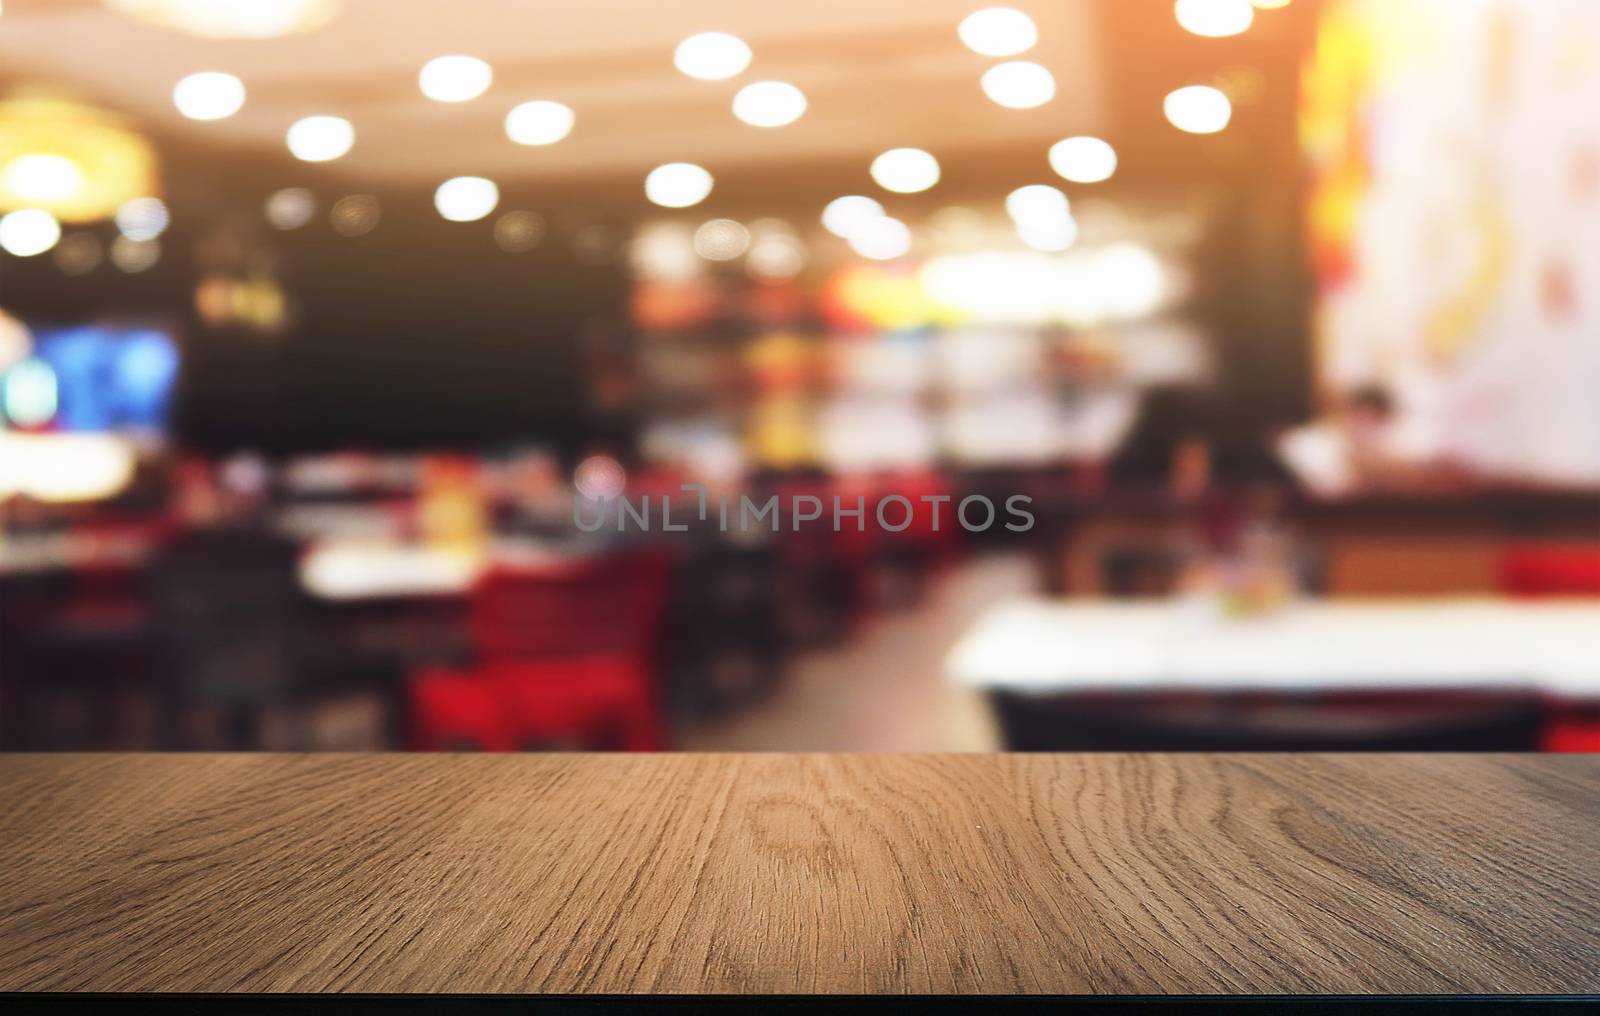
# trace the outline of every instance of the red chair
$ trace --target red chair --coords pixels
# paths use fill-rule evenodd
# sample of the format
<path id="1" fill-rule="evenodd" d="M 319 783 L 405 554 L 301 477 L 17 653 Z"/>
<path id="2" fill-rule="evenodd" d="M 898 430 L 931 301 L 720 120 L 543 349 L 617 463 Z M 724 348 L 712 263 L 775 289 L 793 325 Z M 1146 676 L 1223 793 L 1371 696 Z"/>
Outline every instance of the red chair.
<path id="1" fill-rule="evenodd" d="M 1600 596 L 1600 546 L 1589 544 L 1557 545 L 1531 545 L 1509 548 L 1501 553 L 1497 566 L 1498 585 L 1501 592 L 1512 597 L 1575 596 Z"/>
<path id="2" fill-rule="evenodd" d="M 491 750 L 532 745 L 584 749 L 656 750 L 664 744 L 654 679 L 655 650 L 664 605 L 666 562 L 659 554 L 618 555 L 545 569 L 501 568 L 489 572 L 473 590 L 469 625 L 479 663 L 468 671 L 433 670 L 418 675 L 411 684 L 415 746 L 435 750 L 465 741 Z"/>
<path id="3" fill-rule="evenodd" d="M 413 750 L 436 751 L 472 749 L 494 751 L 513 750 L 517 741 L 508 723 L 493 682 L 481 675 L 436 668 L 412 676 L 407 693 L 412 721 L 411 743 Z"/>
<path id="4" fill-rule="evenodd" d="M 1509 548 L 1501 553 L 1497 566 L 1498 586 L 1501 592 L 1512 597 L 1527 598 L 1600 596 L 1600 547 L 1592 544 L 1533 544 Z M 1554 702 L 1549 704 L 1541 744 L 1542 750 L 1554 752 L 1600 752 L 1600 710 L 1591 704 Z"/>

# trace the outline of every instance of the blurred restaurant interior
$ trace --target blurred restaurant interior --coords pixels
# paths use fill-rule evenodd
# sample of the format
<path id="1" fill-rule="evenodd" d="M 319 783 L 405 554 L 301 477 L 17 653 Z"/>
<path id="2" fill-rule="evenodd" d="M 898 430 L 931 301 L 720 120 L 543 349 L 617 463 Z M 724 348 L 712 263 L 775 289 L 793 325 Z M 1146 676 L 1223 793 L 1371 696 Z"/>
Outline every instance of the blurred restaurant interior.
<path id="1" fill-rule="evenodd" d="M 13 750 L 1600 750 L 1600 4 L 1585 0 L 919 0 L 539 4 L 483 0 L 3 0 L 0 50 L 0 747 Z M 777 523 L 717 513 L 778 497 Z"/>

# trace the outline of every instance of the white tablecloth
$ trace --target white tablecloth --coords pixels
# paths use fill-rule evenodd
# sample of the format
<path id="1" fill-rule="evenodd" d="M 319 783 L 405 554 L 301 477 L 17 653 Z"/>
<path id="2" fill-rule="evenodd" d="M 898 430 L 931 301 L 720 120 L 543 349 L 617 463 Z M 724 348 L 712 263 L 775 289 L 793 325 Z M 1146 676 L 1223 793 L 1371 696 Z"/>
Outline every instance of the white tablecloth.
<path id="1" fill-rule="evenodd" d="M 1600 600 L 1524 602 L 1464 600 L 1324 601 L 1295 604 L 1269 616 L 1228 618 L 1193 603 L 1174 601 L 1120 603 L 1031 600 L 1002 604 L 985 613 L 949 653 L 948 672 L 961 685 L 1047 694 L 1092 690 L 1317 691 L 1520 689 L 1567 698 L 1600 700 Z"/>

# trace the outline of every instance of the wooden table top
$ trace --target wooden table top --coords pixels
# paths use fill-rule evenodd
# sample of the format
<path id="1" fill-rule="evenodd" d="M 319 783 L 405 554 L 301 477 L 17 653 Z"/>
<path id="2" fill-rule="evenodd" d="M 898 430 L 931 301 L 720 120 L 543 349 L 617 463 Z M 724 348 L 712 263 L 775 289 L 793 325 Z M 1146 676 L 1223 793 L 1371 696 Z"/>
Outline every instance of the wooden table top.
<path id="1" fill-rule="evenodd" d="M 1600 756 L 994 755 L 102 755 L 0 755 L 0 990 L 414 992 L 1600 993 Z"/>

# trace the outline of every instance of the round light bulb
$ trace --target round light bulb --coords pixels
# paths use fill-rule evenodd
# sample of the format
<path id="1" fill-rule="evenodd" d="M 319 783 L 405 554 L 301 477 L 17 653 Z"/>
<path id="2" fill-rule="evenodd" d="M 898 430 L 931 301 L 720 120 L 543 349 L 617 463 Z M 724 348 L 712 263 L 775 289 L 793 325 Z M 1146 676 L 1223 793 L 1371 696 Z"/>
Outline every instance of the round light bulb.
<path id="1" fill-rule="evenodd" d="M 506 134 L 515 143 L 532 146 L 553 144 L 567 137 L 575 123 L 575 114 L 571 108 L 561 103 L 548 100 L 534 100 L 517 105 L 507 115 L 504 123 Z"/>
<path id="2" fill-rule="evenodd" d="M 1005 202 L 1006 211 L 1011 218 L 1019 222 L 1034 219 L 1056 219 L 1068 217 L 1070 212 L 1070 204 L 1066 195 L 1056 188 L 1048 185 L 1036 184 L 1018 188 L 1008 195 Z"/>
<path id="3" fill-rule="evenodd" d="M 732 219 L 713 219 L 702 224 L 696 231 L 693 238 L 693 249 L 700 257 L 714 261 L 730 261 L 745 253 L 750 243 L 750 232 L 744 225 Z"/>
<path id="4" fill-rule="evenodd" d="M 936 184 L 940 177 L 940 168 L 936 159 L 929 152 L 913 148 L 897 148 L 883 152 L 873 161 L 870 171 L 874 180 L 885 189 L 898 193 L 915 193 L 927 190 Z"/>
<path id="5" fill-rule="evenodd" d="M 650 172 L 645 181 L 645 194 L 652 203 L 665 207 L 674 208 L 690 207 L 704 200 L 711 192 L 713 181 L 711 174 L 702 167 L 690 163 L 676 162 L 659 166 Z"/>
<path id="6" fill-rule="evenodd" d="M 1219 132 L 1227 126 L 1231 118 L 1232 106 L 1226 95 L 1212 86 L 1195 85 L 1177 89 L 1166 96 L 1163 106 L 1166 117 L 1173 126 L 1190 133 L 1207 134 Z"/>
<path id="7" fill-rule="evenodd" d="M 481 95 L 491 86 L 493 74 L 491 66 L 481 59 L 463 55 L 448 55 L 435 58 L 427 62 L 419 73 L 419 87 L 425 96 L 436 101 L 453 103 L 468 101 Z"/>
<path id="8" fill-rule="evenodd" d="M 723 80 L 741 73 L 751 62 L 751 50 L 745 42 L 736 36 L 723 32 L 705 32 L 690 36 L 678 44 L 674 56 L 674 64 L 684 74 L 702 80 Z"/>
<path id="9" fill-rule="evenodd" d="M 173 89 L 172 99 L 180 114 L 192 120 L 207 121 L 226 119 L 241 110 L 246 98 L 246 90 L 241 80 L 232 74 L 214 71 L 192 73 L 179 80 Z"/>
<path id="10" fill-rule="evenodd" d="M 48 251 L 59 241 L 61 233 L 59 224 L 53 215 L 41 209 L 30 208 L 17 210 L 0 217 L 0 247 L 17 257 L 29 257 Z"/>
<path id="11" fill-rule="evenodd" d="M 911 245 L 910 229 L 900 220 L 887 216 L 881 216 L 867 222 L 860 224 L 847 240 L 851 248 L 860 256 L 875 260 L 892 260 L 907 254 Z"/>
<path id="12" fill-rule="evenodd" d="M 1016 109 L 1029 109 L 1043 105 L 1054 97 L 1056 90 L 1054 78 L 1044 66 L 1028 61 L 1010 61 L 994 66 L 984 73 L 980 83 L 985 94 L 1000 106 Z"/>
<path id="13" fill-rule="evenodd" d="M 309 223 L 315 211 L 315 199 L 311 192 L 304 188 L 292 187 L 278 190 L 269 196 L 264 206 L 265 217 L 274 228 L 281 230 L 299 229 Z"/>
<path id="14" fill-rule="evenodd" d="M 958 36 L 969 49 L 986 56 L 1012 56 L 1028 50 L 1036 43 L 1038 34 L 1035 24 L 1027 14 L 1012 8 L 997 7 L 983 9 L 967 16 L 958 27 Z"/>
<path id="15" fill-rule="evenodd" d="M 494 182 L 485 178 L 473 176 L 462 176 L 447 180 L 438 187 L 435 194 L 435 206 L 442 217 L 449 221 L 468 222 L 482 219 L 492 212 L 498 203 L 498 188 Z"/>
<path id="16" fill-rule="evenodd" d="M 1250 0 L 1176 0 L 1174 7 L 1175 16 L 1181 27 L 1194 34 L 1205 37 L 1226 37 L 1240 34 L 1247 30 L 1253 22 L 1254 11 Z"/>
<path id="17" fill-rule="evenodd" d="M 25 201 L 40 204 L 51 204 L 69 200 L 81 192 L 86 182 L 85 174 L 75 162 L 61 155 L 42 153 L 31 153 L 19 156 L 8 163 L 4 170 L 5 185 L 13 194 Z"/>
<path id="18" fill-rule="evenodd" d="M 291 154 L 304 161 L 315 162 L 331 161 L 344 155 L 352 148 L 355 138 L 354 128 L 349 121 L 337 116 L 319 115 L 300 119 L 290 126 L 286 135 L 286 141 Z"/>
<path id="19" fill-rule="evenodd" d="M 869 197 L 857 195 L 850 195 L 835 199 L 826 206 L 821 217 L 822 224 L 830 232 L 842 238 L 849 237 L 860 224 L 885 216 L 884 208 L 879 202 Z"/>
<path id="20" fill-rule="evenodd" d="M 793 123 L 806 111 L 807 101 L 800 89 L 786 82 L 776 81 L 761 81 L 745 86 L 735 96 L 732 107 L 735 116 L 745 123 L 760 127 L 778 127 Z"/>
<path id="21" fill-rule="evenodd" d="M 1017 218 L 1016 225 L 1018 237 L 1025 245 L 1034 250 L 1047 253 L 1067 250 L 1076 241 L 1078 234 L 1078 224 L 1070 215 Z"/>
<path id="22" fill-rule="evenodd" d="M 1104 181 L 1112 176 L 1117 166 L 1117 156 L 1111 145 L 1099 138 L 1088 136 L 1068 137 L 1054 144 L 1049 151 L 1049 161 L 1052 168 L 1057 174 L 1070 181 L 1078 183 L 1094 183 Z"/>
<path id="23" fill-rule="evenodd" d="M 170 220 L 168 209 L 160 199 L 153 197 L 134 198 L 120 206 L 115 214 L 115 222 L 119 231 L 131 240 L 143 241 L 156 239 L 167 227 Z"/>

